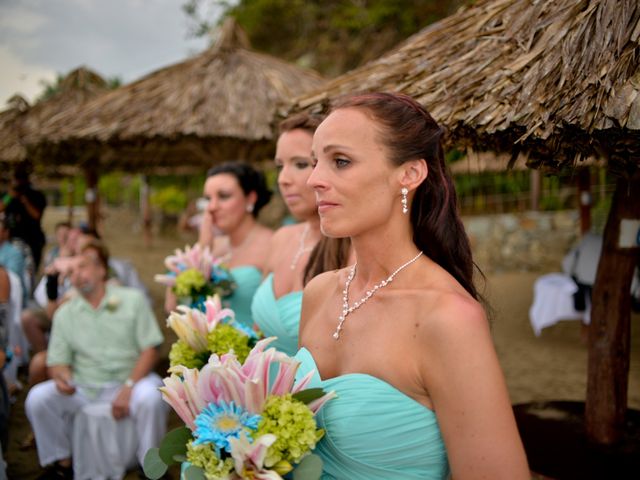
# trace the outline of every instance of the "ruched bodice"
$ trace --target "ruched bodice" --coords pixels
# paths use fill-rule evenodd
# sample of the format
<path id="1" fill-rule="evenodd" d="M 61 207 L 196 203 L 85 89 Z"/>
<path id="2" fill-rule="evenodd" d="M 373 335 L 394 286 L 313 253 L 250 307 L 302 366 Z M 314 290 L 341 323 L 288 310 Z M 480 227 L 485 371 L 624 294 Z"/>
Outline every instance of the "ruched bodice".
<path id="1" fill-rule="evenodd" d="M 382 380 L 367 374 L 353 373 L 324 380 L 316 373 L 309 387 L 321 387 L 328 391 L 335 391 L 338 396 L 326 404 L 317 416 L 318 424 L 327 431 L 315 451 L 323 460 L 323 479 L 336 479 L 365 480 L 379 479 L 418 480 L 445 479 L 449 477 L 449 467 L 445 448 L 435 414 L 430 410 Z M 295 356 L 301 363 L 298 375 L 302 376 L 317 367 L 311 353 L 303 347 Z"/>
<path id="2" fill-rule="evenodd" d="M 262 273 L 256 266 L 240 266 L 235 267 L 230 270 L 237 287 L 229 297 L 225 298 L 225 302 L 235 313 L 235 318 L 246 326 L 253 327 L 253 322 L 251 312 L 251 303 L 254 295 L 262 279 Z"/>
<path id="3" fill-rule="evenodd" d="M 271 272 L 259 287 L 254 296 L 252 306 L 252 316 L 254 321 L 263 332 L 265 337 L 278 337 L 271 345 L 278 350 L 291 356 L 295 355 L 298 349 L 298 335 L 302 298 L 302 291 L 291 292 L 277 299 L 275 297 L 273 287 L 273 276 Z"/>

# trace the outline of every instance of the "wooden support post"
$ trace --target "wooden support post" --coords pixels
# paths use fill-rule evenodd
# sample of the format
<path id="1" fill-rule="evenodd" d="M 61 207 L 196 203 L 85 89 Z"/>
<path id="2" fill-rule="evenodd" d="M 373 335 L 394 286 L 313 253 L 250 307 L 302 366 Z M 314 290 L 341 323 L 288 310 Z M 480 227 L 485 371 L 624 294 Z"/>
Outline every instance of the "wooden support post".
<path id="1" fill-rule="evenodd" d="M 640 219 L 640 172 L 636 172 L 632 178 L 620 178 L 617 183 L 603 238 L 603 246 L 592 296 L 591 322 L 589 328 L 588 375 L 585 411 L 586 433 L 592 441 L 602 444 L 613 444 L 621 438 L 624 428 L 627 402 L 630 344 L 630 288 L 632 279 L 640 254 L 640 247 L 620 247 L 622 220 L 628 225 L 629 219 Z"/>
<path id="2" fill-rule="evenodd" d="M 534 170 L 530 170 L 530 208 L 533 212 L 539 210 L 539 205 L 541 185 L 541 175 L 539 170 L 532 169 Z"/>
<path id="3" fill-rule="evenodd" d="M 98 230 L 99 216 L 100 215 L 99 208 L 98 177 L 98 173 L 96 167 L 90 166 L 85 169 L 86 186 L 85 195 L 85 201 L 87 212 L 88 227 L 92 229 Z"/>
<path id="4" fill-rule="evenodd" d="M 577 176 L 578 199 L 580 215 L 580 227 L 582 236 L 583 235 L 591 230 L 591 207 L 592 203 L 591 186 L 591 173 L 589 167 L 583 167 L 578 169 Z"/>

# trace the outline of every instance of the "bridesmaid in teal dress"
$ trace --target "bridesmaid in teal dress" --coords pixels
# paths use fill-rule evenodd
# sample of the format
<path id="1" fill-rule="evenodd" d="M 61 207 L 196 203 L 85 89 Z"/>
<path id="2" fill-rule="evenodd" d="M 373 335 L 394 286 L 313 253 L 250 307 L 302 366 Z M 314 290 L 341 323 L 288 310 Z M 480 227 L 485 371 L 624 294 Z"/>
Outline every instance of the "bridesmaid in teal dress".
<path id="1" fill-rule="evenodd" d="M 273 235 L 266 265 L 266 276 L 253 298 L 252 309 L 253 319 L 264 335 L 278 338 L 270 345 L 292 357 L 298 351 L 298 332 L 302 295 L 303 282 L 311 253 L 321 237 L 314 190 L 305 184 L 313 168 L 310 156 L 313 133 L 321 120 L 319 116 L 300 114 L 285 120 L 280 124 L 280 135 L 277 142 L 275 160 L 278 171 L 278 184 L 280 193 L 291 214 L 299 223 L 282 227 Z M 337 268 L 346 262 L 338 257 L 332 265 L 321 266 L 324 269 Z M 323 253 L 316 251 L 314 257 L 321 257 Z M 336 253 L 340 254 L 341 250 L 337 248 Z"/>
<path id="2" fill-rule="evenodd" d="M 251 303 L 253 296 L 261 281 L 268 256 L 270 242 L 273 231 L 257 222 L 256 217 L 261 208 L 269 202 L 272 193 L 267 189 L 263 175 L 251 166 L 241 162 L 227 162 L 211 168 L 207 173 L 207 177 L 204 187 L 204 195 L 208 202 L 201 222 L 198 244 L 211 247 L 215 256 L 223 258 L 231 273 L 237 286 L 232 295 L 223 299 L 223 303 L 234 310 L 237 320 L 252 328 Z M 165 299 L 165 309 L 168 313 L 176 308 L 176 297 L 168 288 Z"/>
<path id="3" fill-rule="evenodd" d="M 273 231 L 257 222 L 256 218 L 261 208 L 269 202 L 272 193 L 266 187 L 264 176 L 250 165 L 240 162 L 227 162 L 211 168 L 207 173 L 207 177 L 204 187 L 204 195 L 208 202 L 201 230 L 200 243 L 212 245 L 214 255 L 225 259 L 237 286 L 233 294 L 222 301 L 234 310 L 236 319 L 249 327 L 254 327 L 251 312 L 251 301 L 262 279 Z M 213 230 L 217 230 L 222 235 L 212 235 Z"/>
<path id="4" fill-rule="evenodd" d="M 312 385 L 335 391 L 338 397 L 326 404 L 317 419 L 326 432 L 315 451 L 323 458 L 324 479 L 463 479 L 476 478 L 519 480 L 531 478 L 486 316 L 473 282 L 473 263 L 469 243 L 457 211 L 454 185 L 446 169 L 441 142 L 442 130 L 427 112 L 411 98 L 400 94 L 371 93 L 341 98 L 317 130 L 313 140 L 314 169 L 308 181 L 316 192 L 322 233 L 331 237 L 350 237 L 357 261 L 350 267 L 317 275 L 305 286 L 300 329 L 300 375 L 315 369 Z"/>

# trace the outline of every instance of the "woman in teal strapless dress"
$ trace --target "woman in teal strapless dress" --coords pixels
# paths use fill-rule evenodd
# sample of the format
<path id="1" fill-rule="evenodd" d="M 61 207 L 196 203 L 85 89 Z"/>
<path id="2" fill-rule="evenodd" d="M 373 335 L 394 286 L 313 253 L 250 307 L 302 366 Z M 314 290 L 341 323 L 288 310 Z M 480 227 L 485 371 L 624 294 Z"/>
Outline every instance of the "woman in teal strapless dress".
<path id="1" fill-rule="evenodd" d="M 454 185 L 446 169 L 441 142 L 442 130 L 422 106 L 406 95 L 374 93 L 341 98 L 315 132 L 313 142 L 314 169 L 308 181 L 316 192 L 322 233 L 331 237 L 350 237 L 357 261 L 351 267 L 318 275 L 305 286 L 300 328 L 300 373 L 316 369 L 313 385 L 336 391 L 337 398 L 326 404 L 316 419 L 326 432 L 316 451 L 324 460 L 324 478 L 349 479 L 453 479 L 480 478 L 517 480 L 531 478 L 483 307 L 473 283 L 473 264 L 469 243 L 457 211 Z"/>
<path id="2" fill-rule="evenodd" d="M 291 214 L 299 223 L 282 227 L 273 235 L 266 270 L 266 277 L 258 289 L 253 299 L 252 312 L 253 319 L 266 337 L 278 337 L 271 345 L 292 357 L 298 351 L 298 330 L 305 273 L 311 251 L 321 237 L 314 191 L 306 183 L 312 169 L 312 164 L 310 156 L 313 133 L 321 120 L 319 116 L 300 114 L 284 120 L 280 126 L 280 134 L 276 147 L 275 163 L 278 169 L 278 184 L 280 193 Z M 344 260 L 333 255 L 334 263 L 330 265 L 322 265 L 323 269 L 337 268 L 344 265 Z M 315 256 L 323 256 L 321 252 L 315 252 Z M 337 255 L 341 255 L 341 250 L 336 250 Z"/>
<path id="3" fill-rule="evenodd" d="M 207 173 L 207 177 L 204 187 L 204 196 L 208 201 L 199 241 L 205 244 L 211 242 L 214 255 L 225 258 L 225 263 L 229 267 L 236 284 L 236 290 L 222 301 L 235 311 L 235 319 L 252 328 L 251 302 L 262 278 L 269 250 L 269 245 L 273 232 L 268 228 L 258 223 L 256 218 L 261 208 L 269 202 L 271 193 L 267 188 L 264 176 L 250 165 L 242 162 L 227 162 L 211 168 Z M 223 235 L 212 236 L 214 230 Z"/>
<path id="4" fill-rule="evenodd" d="M 264 176 L 250 165 L 240 162 L 226 162 L 208 170 L 203 193 L 208 203 L 202 219 L 198 243 L 204 246 L 211 246 L 214 256 L 223 258 L 232 275 L 237 287 L 230 296 L 223 299 L 223 303 L 234 310 L 236 319 L 247 326 L 252 328 L 251 303 L 254 295 L 261 282 L 268 255 L 270 242 L 273 231 L 257 222 L 256 217 L 261 208 L 269 202 L 272 193 L 266 187 Z M 168 290 L 164 307 L 168 311 L 175 309 L 176 299 Z"/>

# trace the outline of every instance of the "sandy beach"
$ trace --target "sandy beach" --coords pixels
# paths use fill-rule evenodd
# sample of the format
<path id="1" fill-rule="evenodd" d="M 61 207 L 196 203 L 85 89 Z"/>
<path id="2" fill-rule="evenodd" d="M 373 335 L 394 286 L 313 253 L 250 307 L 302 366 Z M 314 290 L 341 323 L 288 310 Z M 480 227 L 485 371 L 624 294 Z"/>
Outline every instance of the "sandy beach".
<path id="1" fill-rule="evenodd" d="M 587 346 L 581 324 L 577 321 L 562 322 L 543 330 L 539 337 L 535 336 L 529 322 L 528 312 L 532 301 L 534 280 L 545 272 L 505 272 L 488 274 L 485 294 L 493 310 L 491 321 L 494 340 L 513 404 L 552 400 L 572 400 L 583 401 L 585 397 L 587 373 Z M 107 214 L 104 226 L 104 238 L 113 255 L 131 259 L 152 294 L 159 323 L 166 330 L 162 308 L 163 287 L 153 282 L 153 275 L 163 271 L 163 258 L 174 249 L 193 242 L 193 237 L 181 237 L 173 233 L 155 236 L 150 247 L 144 245 L 143 237 L 131 213 L 111 210 Z M 40 473 L 35 449 L 23 451 L 18 448 L 27 431 L 28 425 L 23 412 L 24 390 L 13 407 L 10 422 L 10 444 L 6 455 L 9 478 L 31 480 Z M 632 316 L 632 336 L 629 384 L 629 408 L 640 409 L 640 315 L 636 314 Z M 52 210 L 45 215 L 45 227 L 49 232 L 53 224 L 64 212 Z M 175 337 L 167 331 L 166 351 Z M 132 473 L 126 478 L 137 478 Z M 172 424 L 177 422 L 172 416 Z"/>

